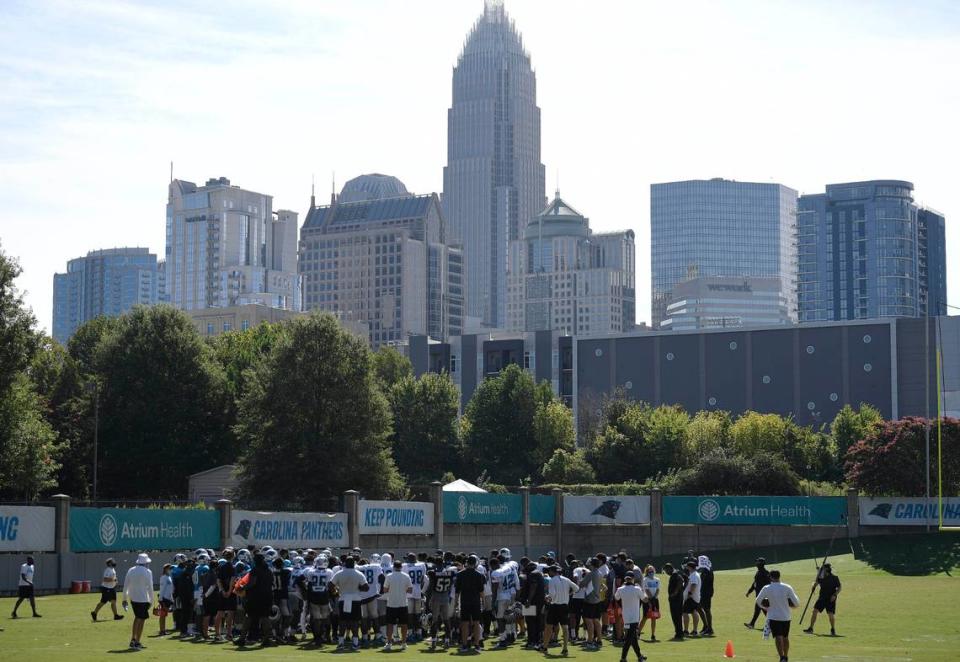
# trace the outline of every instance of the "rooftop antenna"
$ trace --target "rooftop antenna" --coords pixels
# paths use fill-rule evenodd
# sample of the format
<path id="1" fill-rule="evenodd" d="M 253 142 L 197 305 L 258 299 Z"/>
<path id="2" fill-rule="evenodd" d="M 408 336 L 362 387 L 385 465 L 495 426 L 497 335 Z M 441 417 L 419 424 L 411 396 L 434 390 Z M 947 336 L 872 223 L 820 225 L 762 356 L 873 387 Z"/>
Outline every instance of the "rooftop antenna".
<path id="1" fill-rule="evenodd" d="M 336 200 L 335 174 L 335 170 L 332 171 L 331 188 L 331 204 L 335 204 Z"/>
<path id="2" fill-rule="evenodd" d="M 170 183 L 174 182 L 173 181 L 173 162 L 171 159 L 170 164 Z"/>
<path id="3" fill-rule="evenodd" d="M 558 199 L 560 197 L 559 176 L 559 168 L 557 168 L 555 172 L 556 183 L 555 194 Z"/>
<path id="4" fill-rule="evenodd" d="M 315 174 L 312 173 L 311 178 L 311 192 L 310 205 L 311 209 L 315 208 L 316 204 L 315 203 Z"/>

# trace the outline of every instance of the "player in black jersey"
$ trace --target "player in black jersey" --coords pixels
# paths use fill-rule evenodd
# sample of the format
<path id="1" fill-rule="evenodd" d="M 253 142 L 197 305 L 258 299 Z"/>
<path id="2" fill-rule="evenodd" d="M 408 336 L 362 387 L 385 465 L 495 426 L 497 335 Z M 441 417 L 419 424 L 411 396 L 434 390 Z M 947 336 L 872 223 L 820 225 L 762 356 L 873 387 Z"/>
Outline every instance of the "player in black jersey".
<path id="1" fill-rule="evenodd" d="M 454 607 L 452 596 L 453 581 L 456 575 L 456 568 L 444 559 L 437 557 L 433 562 L 433 569 L 428 572 L 429 581 L 428 592 L 429 607 L 433 617 L 430 634 L 431 638 L 431 649 L 435 649 L 438 642 L 438 634 L 441 623 L 444 627 L 443 647 L 448 649 L 452 635 L 450 622 L 453 617 Z"/>
<path id="2" fill-rule="evenodd" d="M 273 603 L 279 611 L 280 619 L 274 626 L 277 641 L 290 642 L 294 641 L 290 627 L 291 619 L 291 614 L 289 602 L 289 593 L 290 579 L 292 572 L 292 564 L 288 566 L 289 562 L 277 556 L 273 561 L 272 567 L 273 579 L 272 589 L 273 593 Z"/>

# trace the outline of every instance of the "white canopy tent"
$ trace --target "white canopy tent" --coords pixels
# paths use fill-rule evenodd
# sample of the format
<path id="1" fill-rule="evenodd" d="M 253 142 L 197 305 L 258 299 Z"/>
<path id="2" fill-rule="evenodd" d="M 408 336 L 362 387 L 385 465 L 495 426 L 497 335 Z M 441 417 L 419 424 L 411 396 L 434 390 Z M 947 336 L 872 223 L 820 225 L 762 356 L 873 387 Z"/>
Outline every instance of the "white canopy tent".
<path id="1" fill-rule="evenodd" d="M 442 491 L 447 492 L 461 492 L 484 493 L 487 491 L 462 479 L 457 479 L 452 482 L 447 484 L 442 487 Z"/>

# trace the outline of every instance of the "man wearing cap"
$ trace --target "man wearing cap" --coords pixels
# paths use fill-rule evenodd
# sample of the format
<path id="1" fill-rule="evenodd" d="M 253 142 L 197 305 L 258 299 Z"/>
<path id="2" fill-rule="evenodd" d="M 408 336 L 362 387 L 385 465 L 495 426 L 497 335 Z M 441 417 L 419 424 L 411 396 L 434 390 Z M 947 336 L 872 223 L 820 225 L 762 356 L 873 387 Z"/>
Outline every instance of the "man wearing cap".
<path id="1" fill-rule="evenodd" d="M 819 586 L 819 595 L 812 611 L 810 625 L 804 632 L 812 634 L 818 614 L 826 610 L 829 619 L 831 636 L 836 636 L 835 627 L 835 619 L 836 601 L 841 588 L 840 580 L 832 571 L 831 563 L 823 563 L 815 584 Z"/>
<path id="2" fill-rule="evenodd" d="M 554 628 L 560 629 L 563 643 L 562 654 L 567 655 L 568 650 L 569 626 L 569 606 L 571 596 L 580 589 L 579 585 L 570 579 L 560 574 L 560 567 L 555 564 L 547 566 L 549 578 L 547 582 L 545 600 L 547 607 L 546 621 L 542 651 L 547 653 L 554 634 Z"/>
<path id="3" fill-rule="evenodd" d="M 109 603 L 113 616 L 114 620 L 120 620 L 124 617 L 118 614 L 116 604 L 116 589 L 118 581 L 117 579 L 116 564 L 114 558 L 108 558 L 105 563 L 105 567 L 101 581 L 101 594 L 99 602 L 91 613 L 91 617 L 94 622 L 97 620 L 97 614 L 104 605 Z"/>
<path id="4" fill-rule="evenodd" d="M 615 591 L 615 598 L 621 605 L 623 622 L 626 632 L 621 654 L 621 662 L 626 662 L 629 651 L 631 647 L 637 656 L 639 662 L 643 662 L 647 658 L 641 653 L 638 642 L 638 625 L 641 619 L 641 603 L 644 597 L 644 591 L 635 584 L 635 575 L 633 571 L 626 571 L 623 584 Z"/>
<path id="5" fill-rule="evenodd" d="M 765 560 L 762 556 L 756 559 L 757 571 L 754 576 L 753 582 L 746 593 L 746 597 L 755 592 L 758 595 L 763 588 L 770 583 L 770 573 L 765 567 Z M 755 604 L 753 616 L 749 623 L 743 623 L 748 628 L 753 629 L 761 612 L 759 605 Z"/>
<path id="6" fill-rule="evenodd" d="M 140 553 L 134 566 L 127 571 L 124 582 L 123 594 L 124 598 L 123 603 L 125 608 L 128 603 L 132 606 L 134 617 L 132 628 L 132 635 L 129 648 L 136 650 L 142 650 L 141 637 L 145 621 L 149 618 L 150 610 L 153 600 L 153 576 L 151 570 L 147 567 L 152 561 L 146 553 Z"/>
<path id="7" fill-rule="evenodd" d="M 771 633 L 775 639 L 777 651 L 780 657 L 780 662 L 788 662 L 790 621 L 792 616 L 791 609 L 796 609 L 799 605 L 799 598 L 791 586 L 780 582 L 780 572 L 776 570 L 769 571 L 770 583 L 762 588 L 757 594 L 756 601 L 757 606 L 765 608 L 767 621 Z"/>
<path id="8" fill-rule="evenodd" d="M 699 623 L 699 605 L 701 597 L 701 578 L 696 569 L 697 565 L 697 561 L 689 561 L 686 563 L 687 577 L 687 582 L 683 594 L 684 599 L 682 609 L 683 631 L 684 635 L 697 636 Z M 692 624 L 690 622 L 692 616 Z M 688 630 L 691 625 L 693 626 Z"/>

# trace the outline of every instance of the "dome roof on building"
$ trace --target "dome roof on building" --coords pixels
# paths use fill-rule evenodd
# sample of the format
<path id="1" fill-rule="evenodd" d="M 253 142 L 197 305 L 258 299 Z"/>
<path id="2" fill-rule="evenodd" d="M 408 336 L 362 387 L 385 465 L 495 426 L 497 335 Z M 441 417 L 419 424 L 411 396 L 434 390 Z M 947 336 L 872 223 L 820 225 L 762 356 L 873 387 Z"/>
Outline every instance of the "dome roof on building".
<path id="1" fill-rule="evenodd" d="M 591 234 L 588 219 L 561 198 L 557 190 L 555 197 L 539 215 L 532 222 L 527 225 L 525 232 L 525 239 L 535 239 L 540 237 L 563 236 L 568 235 L 586 237 Z"/>
<path id="2" fill-rule="evenodd" d="M 350 202 L 386 199 L 400 197 L 406 197 L 411 195 L 401 180 L 395 177 L 378 173 L 359 175 L 345 183 L 338 197 L 339 202 Z"/>

